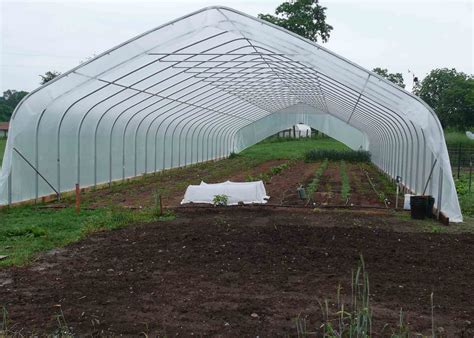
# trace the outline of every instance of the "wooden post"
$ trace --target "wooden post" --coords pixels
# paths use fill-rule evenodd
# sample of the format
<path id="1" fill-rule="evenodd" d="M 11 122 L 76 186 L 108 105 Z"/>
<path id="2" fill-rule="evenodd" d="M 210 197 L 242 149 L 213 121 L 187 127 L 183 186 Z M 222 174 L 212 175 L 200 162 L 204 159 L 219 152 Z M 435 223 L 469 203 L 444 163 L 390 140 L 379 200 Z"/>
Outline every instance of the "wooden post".
<path id="1" fill-rule="evenodd" d="M 75 188 L 75 198 L 76 196 L 75 205 L 76 213 L 79 214 L 80 212 L 80 191 L 79 184 L 76 183 Z"/>

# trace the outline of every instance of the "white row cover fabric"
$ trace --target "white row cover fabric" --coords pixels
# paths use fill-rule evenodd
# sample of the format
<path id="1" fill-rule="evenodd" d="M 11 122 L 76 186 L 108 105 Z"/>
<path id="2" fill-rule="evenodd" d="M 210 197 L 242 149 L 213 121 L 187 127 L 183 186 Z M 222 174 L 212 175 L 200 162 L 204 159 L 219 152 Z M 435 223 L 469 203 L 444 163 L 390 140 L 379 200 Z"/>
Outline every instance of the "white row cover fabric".
<path id="1" fill-rule="evenodd" d="M 250 146 L 259 140 L 300 122 L 320 130 L 357 149 L 361 147 L 371 152 L 373 162 L 391 177 L 401 176 L 403 184 L 414 193 L 426 193 L 435 196 L 437 206 L 455 222 L 462 220 L 442 128 L 435 114 L 423 101 L 381 77 L 306 39 L 269 23 L 226 7 L 208 7 L 140 35 L 86 62 L 30 93 L 14 111 L 0 178 L 0 204 L 8 204 L 74 189 L 75 184 L 87 187 L 208 160 L 221 158 Z"/>
<path id="2" fill-rule="evenodd" d="M 192 203 L 199 203 L 214 204 L 214 198 L 218 195 L 223 195 L 227 196 L 227 205 L 238 205 L 240 201 L 245 204 L 265 204 L 270 197 L 266 195 L 266 190 L 262 181 L 246 182 L 235 182 L 227 181 L 222 183 L 210 184 L 203 182 L 199 185 L 192 185 L 188 186 L 181 204 Z"/>

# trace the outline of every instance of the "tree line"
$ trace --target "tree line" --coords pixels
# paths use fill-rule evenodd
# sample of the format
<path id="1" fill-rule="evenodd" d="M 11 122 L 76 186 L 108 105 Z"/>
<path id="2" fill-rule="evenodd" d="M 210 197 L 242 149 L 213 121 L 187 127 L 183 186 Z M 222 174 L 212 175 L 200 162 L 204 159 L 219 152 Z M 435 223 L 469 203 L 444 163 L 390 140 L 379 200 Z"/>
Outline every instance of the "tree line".
<path id="1" fill-rule="evenodd" d="M 413 94 L 417 95 L 433 108 L 444 128 L 450 128 L 464 130 L 474 127 L 474 78 L 472 74 L 466 74 L 455 69 L 439 68 L 433 70 L 420 82 L 417 77 L 413 77 Z M 320 5 L 318 0 L 292 0 L 284 2 L 277 7 L 274 14 L 259 14 L 258 17 L 271 23 L 282 27 L 316 43 L 320 38 L 324 43 L 328 41 L 333 27 L 326 22 L 326 12 L 327 8 Z M 0 121 L 8 121 L 15 107 L 27 93 L 23 91 L 7 90 L 0 99 Z M 402 73 L 391 73 L 385 68 L 378 67 L 373 69 L 374 72 L 401 87 L 406 88 Z M 40 77 L 42 85 L 60 74 L 51 70 Z"/>

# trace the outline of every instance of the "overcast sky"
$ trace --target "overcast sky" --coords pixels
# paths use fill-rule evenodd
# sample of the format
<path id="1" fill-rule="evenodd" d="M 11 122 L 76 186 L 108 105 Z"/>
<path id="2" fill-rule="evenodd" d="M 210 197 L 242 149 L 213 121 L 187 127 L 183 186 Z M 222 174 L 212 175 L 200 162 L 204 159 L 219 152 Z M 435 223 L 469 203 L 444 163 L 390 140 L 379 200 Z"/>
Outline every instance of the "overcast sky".
<path id="1" fill-rule="evenodd" d="M 271 13 L 284 0 L 223 0 L 219 1 L 181 0 L 127 1 L 123 0 L 67 1 L 42 1 L 0 0 L 1 21 L 0 90 L 12 89 L 29 91 L 39 86 L 40 75 L 49 70 L 64 72 L 78 65 L 80 61 L 106 50 L 132 37 L 166 22 L 206 6 L 218 4 L 228 6 L 255 16 L 259 13 Z M 409 89 L 413 78 L 408 69 L 421 78 L 434 68 L 449 67 L 472 74 L 474 66 L 474 35 L 473 31 L 474 11 L 472 0 L 385 0 L 320 0 L 321 4 L 327 7 L 327 22 L 334 27 L 329 40 L 324 46 L 368 69 L 380 66 L 392 72 L 402 72 Z"/>

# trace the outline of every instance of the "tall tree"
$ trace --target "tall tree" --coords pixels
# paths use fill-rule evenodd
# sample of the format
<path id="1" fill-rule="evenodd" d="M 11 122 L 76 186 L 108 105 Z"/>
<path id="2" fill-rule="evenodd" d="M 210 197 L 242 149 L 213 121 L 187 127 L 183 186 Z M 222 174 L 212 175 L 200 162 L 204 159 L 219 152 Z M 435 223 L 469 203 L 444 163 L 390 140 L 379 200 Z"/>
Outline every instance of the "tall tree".
<path id="1" fill-rule="evenodd" d="M 3 95 L 0 99 L 0 122 L 9 121 L 12 114 L 14 110 L 17 105 L 28 93 L 24 91 L 8 90 L 4 92 L 3 91 Z"/>
<path id="2" fill-rule="evenodd" d="M 258 17 L 262 19 L 282 27 L 308 39 L 317 42 L 319 36 L 323 42 L 327 42 L 330 36 L 330 33 L 333 28 L 332 26 L 326 23 L 326 7 L 319 5 L 319 0 L 294 0 L 292 1 L 287 1 L 278 6 L 275 11 L 275 15 L 267 14 L 259 14 Z"/>
<path id="3" fill-rule="evenodd" d="M 444 69 L 434 69 L 422 80 L 418 95 L 427 103 L 432 107 L 438 116 L 444 128 L 449 127 L 464 130 L 474 126 L 474 76 L 459 72 L 454 69 L 442 68 Z"/>
<path id="4" fill-rule="evenodd" d="M 377 74 L 396 84 L 402 88 L 406 88 L 405 87 L 403 76 L 401 73 L 389 73 L 387 69 L 383 69 L 379 67 L 375 67 L 372 71 Z"/>
<path id="5" fill-rule="evenodd" d="M 40 83 L 43 85 L 58 76 L 62 74 L 61 73 L 54 71 L 48 71 L 43 75 L 38 75 L 42 78 L 41 79 Z"/>

